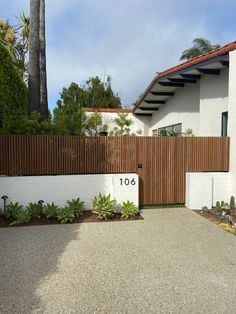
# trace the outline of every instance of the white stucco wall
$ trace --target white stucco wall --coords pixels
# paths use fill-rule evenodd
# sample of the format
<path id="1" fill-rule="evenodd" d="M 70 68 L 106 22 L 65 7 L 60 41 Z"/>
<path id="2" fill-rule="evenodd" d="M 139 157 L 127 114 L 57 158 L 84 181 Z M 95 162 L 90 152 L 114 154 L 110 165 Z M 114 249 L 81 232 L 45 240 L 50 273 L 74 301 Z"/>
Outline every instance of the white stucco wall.
<path id="1" fill-rule="evenodd" d="M 181 88 L 176 91 L 174 96 L 168 99 L 166 103 L 160 107 L 158 111 L 152 115 L 151 124 L 149 135 L 152 135 L 152 131 L 161 127 L 164 127 L 175 124 L 182 123 L 182 133 L 188 128 L 193 129 L 193 133 L 198 136 L 199 126 L 199 110 L 200 88 L 200 83 L 198 82 L 195 84 L 186 84 L 185 87 Z"/>
<path id="2" fill-rule="evenodd" d="M 228 111 L 228 135 L 230 138 L 230 164 L 231 186 L 231 194 L 236 196 L 236 51 L 233 51 L 229 53 L 229 78 Z"/>
<path id="3" fill-rule="evenodd" d="M 221 126 L 222 112 L 228 111 L 228 80 L 229 70 L 226 68 L 221 70 L 219 75 L 202 75 L 200 82 L 200 119 L 199 132 L 199 136 L 221 136 Z"/>
<path id="4" fill-rule="evenodd" d="M 134 123 L 130 126 L 131 132 L 131 133 L 135 133 L 140 130 L 141 130 L 142 133 L 137 135 L 145 136 L 149 135 L 150 122 L 151 118 L 152 117 L 146 116 L 142 116 L 136 117 L 138 116 L 133 115 L 133 113 L 128 113 L 128 119 L 131 119 Z M 111 131 L 112 129 L 115 125 L 113 121 L 113 119 L 118 118 L 117 113 L 109 112 L 101 112 L 103 121 L 103 123 L 108 125 L 108 131 Z M 86 113 L 89 117 L 93 112 L 86 112 Z"/>
<path id="5" fill-rule="evenodd" d="M 91 208 L 93 197 L 99 194 L 111 194 L 111 197 L 116 199 L 117 203 L 120 204 L 121 202 L 129 200 L 134 202 L 138 207 L 139 203 L 139 195 L 138 197 L 139 186 L 138 175 L 134 173 L 124 173 L 120 174 L 102 174 L 80 175 L 69 175 L 47 176 L 20 176 L 16 177 L 0 176 L 0 196 L 5 195 L 9 196 L 7 202 L 18 202 L 25 207 L 30 202 L 37 202 L 43 199 L 45 203 L 49 203 L 53 202 L 60 206 L 66 206 L 66 200 L 79 197 L 83 202 L 84 200 L 87 209 Z M 3 208 L 3 202 L 0 198 L 1 202 L 0 207 Z"/>
<path id="6" fill-rule="evenodd" d="M 186 173 L 186 200 L 185 204 L 188 208 L 193 209 L 200 209 L 204 206 L 210 208 L 215 205 L 217 201 L 223 201 L 229 203 L 230 197 L 230 174 L 226 172 L 202 172 L 194 173 L 188 172 L 190 173 Z"/>

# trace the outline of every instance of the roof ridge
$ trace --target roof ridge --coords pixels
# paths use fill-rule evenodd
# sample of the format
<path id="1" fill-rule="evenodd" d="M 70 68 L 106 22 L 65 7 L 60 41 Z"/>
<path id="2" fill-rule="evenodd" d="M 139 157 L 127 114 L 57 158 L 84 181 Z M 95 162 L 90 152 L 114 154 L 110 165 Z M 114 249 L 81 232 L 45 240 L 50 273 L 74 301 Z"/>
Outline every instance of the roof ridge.
<path id="1" fill-rule="evenodd" d="M 210 60 L 210 56 L 214 54 L 215 55 L 216 53 L 218 57 L 219 56 L 221 55 L 221 53 L 219 54 L 218 53 L 222 51 L 222 54 L 226 52 L 232 51 L 229 49 L 228 51 L 227 47 L 232 46 L 233 50 L 235 50 L 236 49 L 236 40 L 225 45 L 211 51 L 204 54 L 198 56 L 190 60 L 188 60 L 182 63 L 178 64 L 177 65 L 166 70 L 158 73 L 156 76 L 157 78 L 161 76 L 162 76 L 162 74 L 167 72 L 168 71 L 181 67 L 181 68 L 185 68 L 185 65 L 191 64 L 195 64 L 199 63 L 196 61 L 204 59 L 208 60 L 208 57 Z M 235 46 L 234 48 L 233 48 L 234 44 Z"/>
<path id="2" fill-rule="evenodd" d="M 231 51 L 236 50 L 236 41 L 232 42 L 211 51 L 207 53 L 203 54 L 192 59 L 179 64 L 164 71 L 157 73 L 156 71 L 156 74 L 151 82 L 145 90 L 143 94 L 139 97 L 133 110 L 134 112 L 138 106 L 149 91 L 153 86 L 155 83 L 157 79 L 161 78 L 173 73 L 177 72 L 177 71 L 186 69 L 191 66 L 196 65 L 199 63 L 215 58 L 230 52 Z"/>

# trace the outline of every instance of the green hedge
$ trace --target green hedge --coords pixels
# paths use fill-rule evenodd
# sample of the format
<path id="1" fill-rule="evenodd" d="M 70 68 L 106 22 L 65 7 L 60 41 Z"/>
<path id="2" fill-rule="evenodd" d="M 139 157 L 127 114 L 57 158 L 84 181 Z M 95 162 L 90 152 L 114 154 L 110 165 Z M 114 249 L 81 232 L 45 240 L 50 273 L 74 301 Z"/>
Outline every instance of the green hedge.
<path id="1" fill-rule="evenodd" d="M 24 82 L 20 76 L 12 61 L 12 59 L 7 49 L 0 42 L 0 134 L 22 134 L 22 127 L 26 118 L 27 120 L 28 106 L 28 95 L 27 88 Z"/>

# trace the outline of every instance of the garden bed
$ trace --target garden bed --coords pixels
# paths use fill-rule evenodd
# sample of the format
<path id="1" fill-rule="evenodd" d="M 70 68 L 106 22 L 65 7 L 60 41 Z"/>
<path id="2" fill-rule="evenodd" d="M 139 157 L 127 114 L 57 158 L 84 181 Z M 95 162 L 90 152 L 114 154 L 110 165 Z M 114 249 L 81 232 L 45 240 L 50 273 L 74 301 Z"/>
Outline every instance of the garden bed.
<path id="1" fill-rule="evenodd" d="M 222 228 L 228 232 L 236 236 L 236 229 L 235 225 L 232 225 L 225 216 L 222 216 L 216 215 L 213 213 L 209 211 L 208 213 L 201 210 L 195 210 L 196 213 L 212 222 L 221 228 Z M 236 217 L 234 220 L 236 221 Z"/>
<path id="2" fill-rule="evenodd" d="M 94 214 L 90 210 L 86 210 L 83 214 L 73 220 L 70 224 L 82 223 L 99 222 L 108 222 L 125 221 L 138 220 L 142 220 L 144 219 L 140 213 L 130 216 L 127 220 L 126 218 L 122 218 L 120 213 L 116 213 L 115 216 L 107 220 L 103 220 L 98 218 L 98 215 Z M 32 218 L 28 223 L 24 223 L 15 225 L 16 226 L 28 226 L 41 225 L 45 225 L 60 224 L 60 223 L 57 218 L 48 218 L 44 215 L 43 215 L 39 218 Z M 6 218 L 6 217 L 0 215 L 0 227 L 10 227 L 11 220 Z"/>

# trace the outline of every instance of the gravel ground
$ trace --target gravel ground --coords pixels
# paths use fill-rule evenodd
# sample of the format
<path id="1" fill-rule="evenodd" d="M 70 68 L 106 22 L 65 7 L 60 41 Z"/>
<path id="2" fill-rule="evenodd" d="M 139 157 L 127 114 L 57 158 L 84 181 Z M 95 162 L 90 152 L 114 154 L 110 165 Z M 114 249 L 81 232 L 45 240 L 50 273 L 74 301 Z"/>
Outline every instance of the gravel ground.
<path id="1" fill-rule="evenodd" d="M 66 313 L 115 313 L 143 313 L 147 314 L 190 313 L 236 313 L 236 238 L 190 210 L 182 208 L 173 208 L 169 209 L 143 210 L 144 221 L 140 221 L 41 226 L 0 229 L 0 313 Z"/>

